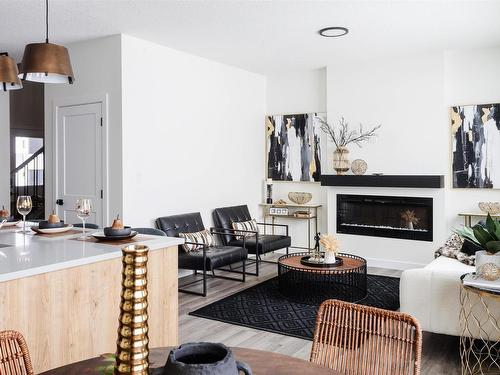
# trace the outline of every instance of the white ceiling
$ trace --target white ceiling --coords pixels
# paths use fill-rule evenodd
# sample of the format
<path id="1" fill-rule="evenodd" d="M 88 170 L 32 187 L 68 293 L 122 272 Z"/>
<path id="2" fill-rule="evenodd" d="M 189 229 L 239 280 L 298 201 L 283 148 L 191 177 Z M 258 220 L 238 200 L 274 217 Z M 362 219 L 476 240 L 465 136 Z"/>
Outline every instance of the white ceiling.
<path id="1" fill-rule="evenodd" d="M 269 73 L 287 70 L 310 69 L 322 67 L 335 60 L 356 60 L 421 53 L 451 49 L 478 48 L 500 46 L 500 1 L 249 1 L 230 1 L 72 0 L 50 0 L 51 41 L 58 44 L 67 44 L 71 42 L 119 33 L 125 33 L 259 73 Z M 44 0 L 0 0 L 1 19 L 0 30 L 0 51 L 7 51 L 19 60 L 25 43 L 44 41 Z M 344 38 L 321 38 L 316 31 L 325 26 L 346 26 L 351 32 Z"/>

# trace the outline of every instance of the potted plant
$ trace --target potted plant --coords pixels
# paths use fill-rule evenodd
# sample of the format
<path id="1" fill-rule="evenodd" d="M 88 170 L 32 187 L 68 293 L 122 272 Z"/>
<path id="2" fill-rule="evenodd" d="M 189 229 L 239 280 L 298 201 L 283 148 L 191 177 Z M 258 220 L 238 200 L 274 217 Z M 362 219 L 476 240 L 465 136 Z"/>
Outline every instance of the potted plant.
<path id="1" fill-rule="evenodd" d="M 461 229 L 455 229 L 455 232 L 467 241 L 470 241 L 485 250 L 475 252 L 475 257 L 476 273 L 488 279 L 497 279 L 500 272 L 500 222 L 493 219 L 488 213 L 486 221 L 486 225 L 477 224 L 472 227 L 465 226 Z"/>
<path id="2" fill-rule="evenodd" d="M 327 263 L 332 264 L 336 262 L 336 256 L 339 252 L 339 247 L 340 249 L 339 243 L 336 237 L 332 235 L 321 235 L 319 243 L 323 246 L 324 250 L 324 262 Z"/>
<path id="3" fill-rule="evenodd" d="M 359 147 L 361 147 L 361 143 L 367 141 L 373 137 L 377 136 L 376 132 L 382 125 L 375 126 L 370 130 L 365 132 L 361 123 L 358 130 L 350 130 L 347 120 L 346 122 L 343 116 L 339 122 L 338 128 L 330 126 L 327 122 L 319 118 L 318 119 L 321 124 L 321 130 L 326 133 L 331 141 L 335 144 L 336 148 L 333 161 L 335 171 L 340 175 L 345 174 L 349 169 L 350 165 L 348 157 L 349 157 L 349 151 L 347 147 L 350 144 L 355 144 Z"/>

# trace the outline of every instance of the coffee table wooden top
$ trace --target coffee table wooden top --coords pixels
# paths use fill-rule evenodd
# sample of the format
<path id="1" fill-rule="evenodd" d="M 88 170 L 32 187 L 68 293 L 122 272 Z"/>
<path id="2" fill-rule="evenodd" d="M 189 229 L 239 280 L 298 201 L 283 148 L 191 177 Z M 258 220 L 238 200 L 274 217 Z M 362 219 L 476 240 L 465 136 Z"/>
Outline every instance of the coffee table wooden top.
<path id="1" fill-rule="evenodd" d="M 295 270 L 307 272 L 330 273 L 343 273 L 355 270 L 366 265 L 366 260 L 360 257 L 353 258 L 342 254 L 337 256 L 343 260 L 343 265 L 333 267 L 315 267 L 302 264 L 300 261 L 303 256 L 307 255 L 305 252 L 300 254 L 286 257 L 281 257 L 278 261 L 279 264 L 284 266 Z"/>
<path id="2" fill-rule="evenodd" d="M 335 375 L 340 373 L 311 363 L 303 360 L 275 353 L 258 350 L 239 348 L 232 348 L 235 355 L 236 359 L 248 363 L 252 369 L 254 375 Z M 102 375 L 104 371 L 98 369 L 101 366 L 106 366 L 111 363 L 104 357 L 97 357 L 65 366 L 45 372 L 39 375 Z M 151 350 L 150 357 L 150 368 L 156 368 L 162 367 L 165 363 L 169 352 L 171 348 L 156 348 Z"/>

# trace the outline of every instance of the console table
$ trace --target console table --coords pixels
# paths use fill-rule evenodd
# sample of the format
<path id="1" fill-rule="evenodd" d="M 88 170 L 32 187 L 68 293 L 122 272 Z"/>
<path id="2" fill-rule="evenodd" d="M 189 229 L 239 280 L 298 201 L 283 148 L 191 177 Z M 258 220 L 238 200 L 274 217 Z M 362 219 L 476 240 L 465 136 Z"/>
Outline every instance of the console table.
<path id="1" fill-rule="evenodd" d="M 463 217 L 464 217 L 464 224 L 467 226 L 472 226 L 472 218 L 475 217 L 482 218 L 486 218 L 488 214 L 483 212 L 479 212 L 475 213 L 459 213 L 458 216 Z M 493 218 L 500 219 L 500 214 L 495 214 L 497 215 L 489 215 Z"/>
<path id="2" fill-rule="evenodd" d="M 299 249 L 305 249 L 310 251 L 314 248 L 311 245 L 311 225 L 314 225 L 314 234 L 318 233 L 318 209 L 322 207 L 322 205 L 312 204 L 308 204 L 300 205 L 291 203 L 289 204 L 271 204 L 263 203 L 259 205 L 263 208 L 263 219 L 265 224 L 270 216 L 273 225 L 275 222 L 276 218 L 283 218 L 301 220 L 307 223 L 307 230 L 308 236 L 307 247 L 291 245 L 291 247 Z M 290 211 L 288 215 L 276 214 L 270 214 L 270 208 L 286 208 Z M 307 215 L 297 215 L 292 211 L 307 211 Z M 271 231 L 274 235 L 274 226 Z M 264 234 L 266 234 L 266 228 L 264 228 Z"/>

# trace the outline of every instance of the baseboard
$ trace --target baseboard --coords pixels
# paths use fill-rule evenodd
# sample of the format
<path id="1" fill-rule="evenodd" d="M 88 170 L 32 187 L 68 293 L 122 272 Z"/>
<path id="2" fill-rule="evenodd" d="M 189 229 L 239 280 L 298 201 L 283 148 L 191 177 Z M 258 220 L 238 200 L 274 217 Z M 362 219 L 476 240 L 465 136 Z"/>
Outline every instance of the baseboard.
<path id="1" fill-rule="evenodd" d="M 426 264 L 417 263 L 393 260 L 380 258 L 366 258 L 368 267 L 374 267 L 391 269 L 400 270 L 404 270 L 418 268 L 423 268 Z"/>

